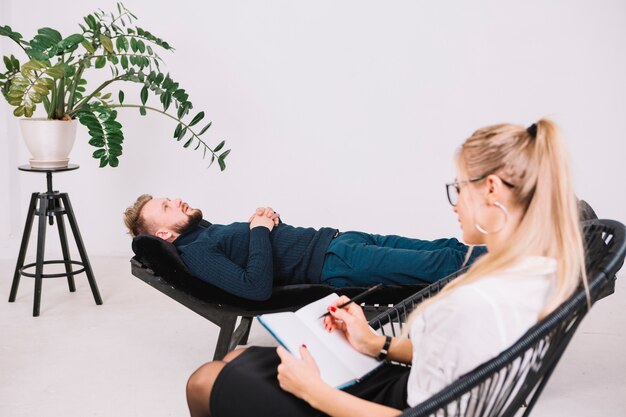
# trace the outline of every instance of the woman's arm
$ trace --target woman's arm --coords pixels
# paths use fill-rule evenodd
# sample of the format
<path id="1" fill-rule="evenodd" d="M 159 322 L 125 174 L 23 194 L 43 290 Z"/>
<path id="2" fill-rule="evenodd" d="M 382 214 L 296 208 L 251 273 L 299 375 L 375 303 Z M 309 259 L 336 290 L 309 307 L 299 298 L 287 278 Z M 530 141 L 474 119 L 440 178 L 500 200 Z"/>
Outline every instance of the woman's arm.
<path id="1" fill-rule="evenodd" d="M 372 332 L 368 324 L 361 307 L 354 303 L 350 304 L 343 309 L 335 308 L 349 300 L 347 297 L 343 296 L 333 302 L 329 308 L 330 315 L 325 318 L 324 325 L 328 331 L 333 331 L 337 329 L 344 332 L 351 345 L 357 350 L 362 353 L 373 357 L 377 357 L 385 343 L 386 337 Z M 412 344 L 410 340 L 405 338 L 393 338 L 390 345 L 387 358 L 394 361 L 409 364 L 412 360 Z"/>
<path id="2" fill-rule="evenodd" d="M 318 368 L 307 348 L 303 345 L 300 350 L 302 360 L 295 357 L 282 347 L 277 347 L 277 352 L 281 359 L 281 363 L 278 368 L 278 380 L 282 389 L 304 400 L 314 408 L 334 417 L 371 416 L 399 416 L 402 411 L 364 400 L 334 388 L 323 382 L 320 377 Z"/>

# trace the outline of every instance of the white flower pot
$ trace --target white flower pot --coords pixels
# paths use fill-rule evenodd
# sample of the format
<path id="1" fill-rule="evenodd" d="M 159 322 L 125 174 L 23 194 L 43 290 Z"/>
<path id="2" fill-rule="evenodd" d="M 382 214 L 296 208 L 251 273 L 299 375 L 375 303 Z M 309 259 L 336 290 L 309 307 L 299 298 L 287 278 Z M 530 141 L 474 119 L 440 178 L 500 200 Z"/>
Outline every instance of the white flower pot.
<path id="1" fill-rule="evenodd" d="M 20 120 L 20 124 L 22 135 L 26 145 L 32 156 L 29 161 L 32 168 L 53 168 L 66 167 L 69 162 L 69 154 L 73 146 L 76 136 L 77 120 L 51 120 L 40 118 L 26 118 Z"/>

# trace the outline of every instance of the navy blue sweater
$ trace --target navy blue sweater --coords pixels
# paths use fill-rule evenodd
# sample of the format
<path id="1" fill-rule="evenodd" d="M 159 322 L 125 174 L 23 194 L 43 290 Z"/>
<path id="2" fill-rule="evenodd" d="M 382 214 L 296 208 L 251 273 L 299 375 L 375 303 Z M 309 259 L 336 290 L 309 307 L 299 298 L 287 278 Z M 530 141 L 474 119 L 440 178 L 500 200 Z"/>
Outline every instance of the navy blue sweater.
<path id="1" fill-rule="evenodd" d="M 174 243 L 181 255 L 183 261 L 193 275 L 228 292 L 241 297 L 254 300 L 266 300 L 271 296 L 273 284 L 280 285 L 310 283 L 319 283 L 326 250 L 337 230 L 330 228 L 315 229 L 295 227 L 281 223 L 270 232 L 266 227 L 257 227 L 251 230 L 248 223 L 234 223 L 229 225 L 212 225 L 207 228 L 199 226 L 178 237 Z"/>

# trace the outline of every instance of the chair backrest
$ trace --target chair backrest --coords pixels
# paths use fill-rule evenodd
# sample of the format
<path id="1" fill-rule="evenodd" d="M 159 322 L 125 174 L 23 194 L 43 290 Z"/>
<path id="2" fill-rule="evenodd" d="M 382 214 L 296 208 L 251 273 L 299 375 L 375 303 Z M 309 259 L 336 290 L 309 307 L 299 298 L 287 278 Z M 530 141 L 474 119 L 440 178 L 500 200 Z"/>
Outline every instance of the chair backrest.
<path id="1" fill-rule="evenodd" d="M 523 416 L 528 416 L 578 326 L 588 310 L 586 293 L 582 286 L 558 308 L 531 328 L 512 346 L 496 357 L 464 375 L 435 395 L 403 413 L 403 417 L 444 416 L 502 416 L 511 417 L 518 413 L 521 407 L 526 407 Z M 616 273 L 623 264 L 626 251 L 626 228 L 621 223 L 610 220 L 597 220 L 584 223 L 584 236 L 586 247 L 587 270 L 592 304 L 607 294 L 607 288 L 612 288 Z M 409 313 L 420 301 L 433 295 L 458 274 L 418 293 L 370 321 L 370 325 L 386 333 L 398 334 L 401 324 Z"/>

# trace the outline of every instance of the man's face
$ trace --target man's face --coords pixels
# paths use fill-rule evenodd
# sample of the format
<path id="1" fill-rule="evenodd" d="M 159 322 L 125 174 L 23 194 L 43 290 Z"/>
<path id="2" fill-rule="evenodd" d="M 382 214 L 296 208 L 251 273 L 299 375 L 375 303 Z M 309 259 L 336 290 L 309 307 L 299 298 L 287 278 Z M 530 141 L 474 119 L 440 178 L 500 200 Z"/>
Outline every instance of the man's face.
<path id="1" fill-rule="evenodd" d="M 158 198 L 149 201 L 145 204 L 142 210 L 142 215 L 146 220 L 152 230 L 154 230 L 154 234 L 166 240 L 172 240 L 189 228 L 198 224 L 202 218 L 202 212 L 198 209 L 192 208 L 185 202 L 180 199 Z"/>

